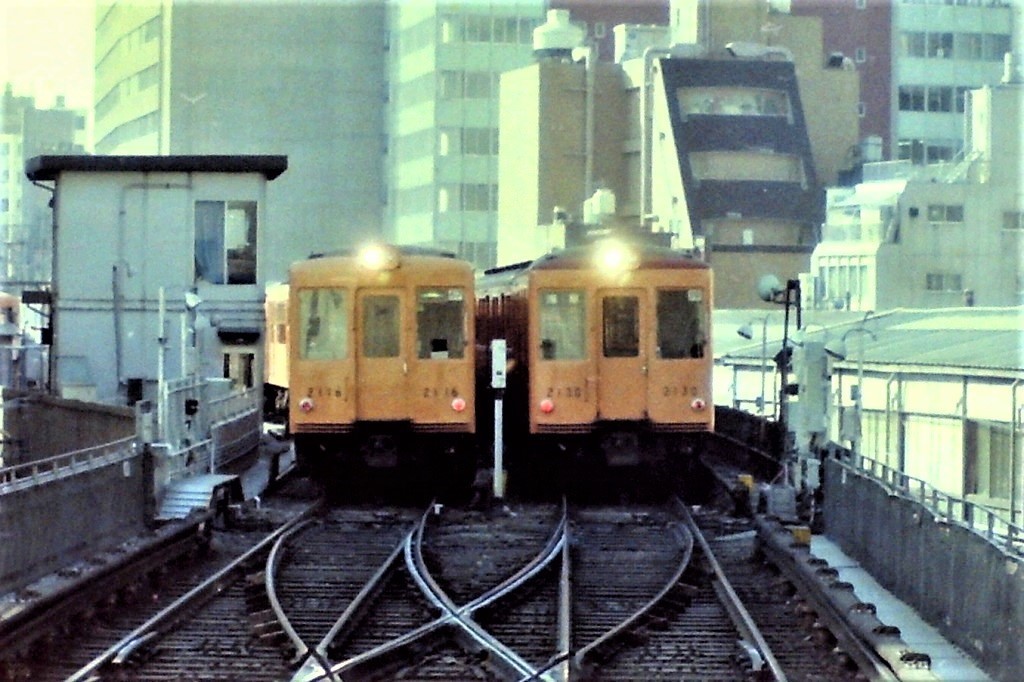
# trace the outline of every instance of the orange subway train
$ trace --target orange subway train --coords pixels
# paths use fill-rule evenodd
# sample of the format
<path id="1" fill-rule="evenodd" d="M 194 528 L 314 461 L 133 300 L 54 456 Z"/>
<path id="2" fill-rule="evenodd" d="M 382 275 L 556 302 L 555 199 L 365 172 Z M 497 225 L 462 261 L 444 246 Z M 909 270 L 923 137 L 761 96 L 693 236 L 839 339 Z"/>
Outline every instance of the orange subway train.
<path id="1" fill-rule="evenodd" d="M 513 483 L 518 465 L 527 476 L 536 476 L 556 464 L 562 472 L 567 464 L 586 462 L 609 469 L 640 466 L 654 470 L 687 471 L 714 427 L 711 332 L 713 281 L 711 265 L 684 252 L 646 243 L 608 239 L 554 252 L 530 262 L 488 271 L 477 279 L 477 348 L 487 347 L 492 339 L 506 339 L 508 354 L 506 384 L 501 405 L 509 473 Z M 479 361 L 478 414 L 481 431 L 493 420 L 494 391 L 487 388 L 491 370 Z"/>
<path id="2" fill-rule="evenodd" d="M 318 480 L 327 481 L 368 468 L 404 469 L 466 487 L 475 467 L 474 302 L 474 271 L 471 264 L 442 251 L 385 245 L 374 245 L 350 252 L 314 257 L 291 265 L 288 284 L 268 287 L 266 301 L 266 351 L 267 409 L 284 408 L 300 468 Z"/>

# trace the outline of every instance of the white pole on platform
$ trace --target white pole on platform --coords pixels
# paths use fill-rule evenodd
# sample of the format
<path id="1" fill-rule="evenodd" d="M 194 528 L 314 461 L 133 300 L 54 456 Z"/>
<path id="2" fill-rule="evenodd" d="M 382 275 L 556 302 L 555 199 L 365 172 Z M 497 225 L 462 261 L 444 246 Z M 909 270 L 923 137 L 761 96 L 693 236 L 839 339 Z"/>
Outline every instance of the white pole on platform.
<path id="1" fill-rule="evenodd" d="M 505 339 L 496 339 L 491 341 L 491 358 L 492 376 L 491 385 L 495 392 L 494 419 L 494 457 L 493 480 L 493 492 L 496 499 L 504 498 L 505 488 L 505 482 L 503 458 L 503 394 L 506 384 L 506 368 L 507 348 Z"/>
<path id="2" fill-rule="evenodd" d="M 164 432 L 166 421 L 166 357 L 168 340 L 166 330 L 166 304 L 164 287 L 159 287 L 158 321 L 158 342 L 159 346 L 158 355 L 157 426 L 155 435 L 157 441 L 161 442 L 165 441 Z"/>

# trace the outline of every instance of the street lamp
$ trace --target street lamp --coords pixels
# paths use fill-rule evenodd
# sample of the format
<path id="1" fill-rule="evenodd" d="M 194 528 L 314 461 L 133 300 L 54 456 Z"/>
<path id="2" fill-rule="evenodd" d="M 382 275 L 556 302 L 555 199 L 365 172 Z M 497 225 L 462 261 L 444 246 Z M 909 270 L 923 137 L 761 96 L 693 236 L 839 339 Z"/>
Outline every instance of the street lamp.
<path id="1" fill-rule="evenodd" d="M 861 434 L 863 393 L 864 334 L 871 337 L 872 341 L 877 341 L 877 335 L 861 323 L 857 327 L 847 330 L 842 336 L 836 348 L 829 349 L 829 353 L 844 360 L 847 355 L 846 340 L 849 335 L 856 333 L 860 335 L 859 339 L 857 361 L 857 370 L 858 382 L 856 387 L 851 387 L 851 396 L 854 402 L 855 414 L 855 424 L 850 437 L 852 455 L 856 455 L 858 443 Z"/>
<path id="2" fill-rule="evenodd" d="M 767 302 L 782 304 L 784 308 L 783 341 L 781 350 L 775 357 L 780 375 L 780 392 L 778 404 L 778 418 L 785 430 L 787 417 L 786 412 L 786 396 L 789 389 L 788 380 L 788 374 L 790 370 L 792 350 L 789 346 L 789 324 L 790 308 L 795 307 L 796 330 L 800 329 L 802 325 L 801 318 L 801 289 L 799 279 L 788 279 L 784 287 L 775 275 L 768 274 L 761 277 L 758 283 L 757 290 L 761 299 Z M 788 443 L 784 449 L 789 450 Z"/>
<path id="3" fill-rule="evenodd" d="M 761 350 L 760 383 L 760 393 L 758 405 L 758 414 L 762 416 L 765 414 L 766 381 L 767 359 L 767 326 L 769 315 L 754 318 L 754 320 L 762 320 Z M 753 330 L 752 321 L 741 326 L 737 331 L 740 336 L 747 339 L 753 339 Z"/>

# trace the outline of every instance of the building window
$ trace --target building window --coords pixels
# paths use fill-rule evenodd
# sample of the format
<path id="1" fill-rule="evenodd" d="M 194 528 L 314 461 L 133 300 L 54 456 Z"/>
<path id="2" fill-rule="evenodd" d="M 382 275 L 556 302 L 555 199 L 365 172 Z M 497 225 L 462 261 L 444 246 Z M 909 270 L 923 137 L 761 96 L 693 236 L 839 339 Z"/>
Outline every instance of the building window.
<path id="1" fill-rule="evenodd" d="M 926 34 L 923 32 L 906 32 L 901 35 L 904 56 L 911 57 L 924 57 L 926 54 Z"/>
<path id="2" fill-rule="evenodd" d="M 928 207 L 928 220 L 933 223 L 962 223 L 964 219 L 964 212 L 963 205 L 954 205 L 930 204 Z"/>
<path id="3" fill-rule="evenodd" d="M 857 107 L 857 113 L 860 118 L 864 118 L 866 115 L 866 104 L 863 102 L 858 102 Z"/>
<path id="4" fill-rule="evenodd" d="M 231 352 L 223 354 L 223 378 L 231 379 L 232 387 L 237 390 L 254 387 L 254 371 L 255 355 L 251 352 Z"/>
<path id="5" fill-rule="evenodd" d="M 958 274 L 930 273 L 926 275 L 926 290 L 940 292 L 960 292 L 963 290 L 962 281 L 962 276 Z"/>
<path id="6" fill-rule="evenodd" d="M 1024 230 L 1024 212 L 1018 211 L 1008 211 L 1003 213 L 1003 229 L 1010 230 Z"/>
<path id="7" fill-rule="evenodd" d="M 899 110 L 904 111 L 925 111 L 925 88 L 922 86 L 900 86 L 898 95 L 899 101 Z"/>
<path id="8" fill-rule="evenodd" d="M 256 201 L 197 201 L 195 205 L 195 257 L 196 279 L 215 284 L 256 284 L 257 235 Z"/>
<path id="9" fill-rule="evenodd" d="M 465 184 L 459 186 L 460 194 L 460 209 L 464 211 L 493 211 L 497 210 L 497 185 L 483 184 Z"/>
<path id="10" fill-rule="evenodd" d="M 949 112 L 953 111 L 953 89 L 950 87 L 932 86 L 927 89 L 927 110 L 930 112 Z"/>
<path id="11" fill-rule="evenodd" d="M 790 117 L 791 113 L 787 92 L 755 88 L 727 87 L 696 87 L 694 88 L 678 88 L 676 95 L 681 111 L 685 115 L 767 116 L 772 117 Z"/>
<path id="12" fill-rule="evenodd" d="M 943 32 L 941 33 L 929 33 L 927 36 L 927 57 L 950 59 L 953 57 L 953 33 L 949 32 Z"/>

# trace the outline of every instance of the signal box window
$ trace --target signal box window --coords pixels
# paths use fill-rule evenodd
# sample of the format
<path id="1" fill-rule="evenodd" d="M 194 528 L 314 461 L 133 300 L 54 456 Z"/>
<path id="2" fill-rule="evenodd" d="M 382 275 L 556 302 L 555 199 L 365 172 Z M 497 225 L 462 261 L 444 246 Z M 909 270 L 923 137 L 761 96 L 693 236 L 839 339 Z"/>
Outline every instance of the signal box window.
<path id="1" fill-rule="evenodd" d="M 195 206 L 195 279 L 215 284 L 256 284 L 257 204 L 253 201 L 196 201 Z"/>
<path id="2" fill-rule="evenodd" d="M 639 353 L 639 302 L 636 296 L 610 296 L 603 299 L 603 352 L 605 357 L 637 357 Z"/>
<path id="3" fill-rule="evenodd" d="M 586 311 L 585 306 L 586 298 L 584 292 L 579 290 L 558 291 L 548 290 L 539 293 L 541 353 L 542 360 L 572 360 L 586 358 Z"/>
<path id="4" fill-rule="evenodd" d="M 397 296 L 391 295 L 377 295 L 363 297 L 363 317 L 362 321 L 363 329 L 363 356 L 373 358 L 398 357 L 400 347 L 400 329 L 399 300 Z"/>
<path id="5" fill-rule="evenodd" d="M 464 293 L 461 288 L 419 289 L 417 308 L 417 337 L 418 357 L 422 359 L 460 359 L 464 357 L 465 349 L 465 318 Z"/>
<path id="6" fill-rule="evenodd" d="M 335 288 L 299 290 L 299 358 L 310 360 L 330 360 L 343 359 L 348 356 L 348 322 L 345 290 Z"/>
<path id="7" fill-rule="evenodd" d="M 679 289 L 677 290 L 659 290 L 657 296 L 657 331 L 658 357 L 665 359 L 694 358 L 704 357 L 707 340 L 707 320 L 702 289 Z"/>

